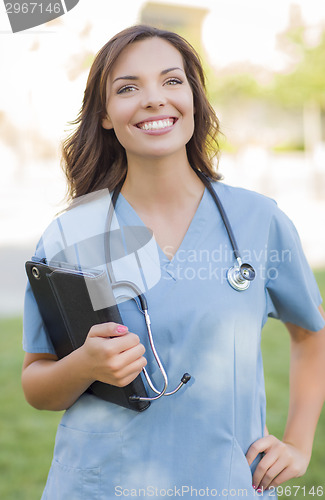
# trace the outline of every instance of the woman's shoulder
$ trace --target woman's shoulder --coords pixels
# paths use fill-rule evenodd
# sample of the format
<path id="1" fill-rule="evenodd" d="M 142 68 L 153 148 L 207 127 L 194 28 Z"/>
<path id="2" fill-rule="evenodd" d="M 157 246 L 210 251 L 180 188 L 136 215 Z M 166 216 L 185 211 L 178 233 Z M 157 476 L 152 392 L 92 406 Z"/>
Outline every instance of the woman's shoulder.
<path id="1" fill-rule="evenodd" d="M 46 256 L 49 260 L 55 255 L 63 249 L 76 243 L 103 233 L 105 229 L 105 222 L 110 202 L 110 195 L 109 190 L 105 189 L 81 196 L 73 200 L 71 204 L 54 218 L 44 230 L 37 247 L 35 255 L 42 258 Z"/>
<path id="2" fill-rule="evenodd" d="M 241 206 L 245 208 L 251 209 L 252 207 L 257 208 L 260 210 L 271 212 L 277 212 L 278 208 L 277 204 L 275 200 L 265 195 L 252 190 L 240 187 L 230 185 L 223 182 L 218 181 L 212 183 L 213 187 L 223 203 L 231 205 Z"/>
<path id="3" fill-rule="evenodd" d="M 249 225 L 249 222 L 260 228 L 273 234 L 286 233 L 293 235 L 297 233 L 293 222 L 279 206 L 275 200 L 267 196 L 251 190 L 226 184 L 222 182 L 215 182 L 213 186 L 227 212 L 236 220 L 241 224 Z"/>
<path id="4" fill-rule="evenodd" d="M 83 216 L 88 213 L 99 210 L 109 205 L 111 198 L 111 194 L 108 189 L 102 189 L 97 191 L 91 192 L 73 199 L 70 205 L 64 210 L 60 216 L 69 217 L 74 217 Z"/>
<path id="5" fill-rule="evenodd" d="M 239 226 L 254 227 L 257 232 L 264 235 L 270 247 L 293 248 L 300 240 L 297 230 L 294 223 L 288 215 L 280 209 L 276 201 L 269 197 L 250 190 L 238 187 L 234 187 L 223 183 L 218 182 L 213 185 L 219 197 L 226 210 L 238 224 Z"/>
<path id="6" fill-rule="evenodd" d="M 47 228 L 48 229 L 54 226 L 74 223 L 75 229 L 80 226 L 84 229 L 93 227 L 101 214 L 106 214 L 111 200 L 110 192 L 106 189 L 104 189 L 81 196 L 72 200 L 71 204 L 59 213 L 50 223 Z"/>

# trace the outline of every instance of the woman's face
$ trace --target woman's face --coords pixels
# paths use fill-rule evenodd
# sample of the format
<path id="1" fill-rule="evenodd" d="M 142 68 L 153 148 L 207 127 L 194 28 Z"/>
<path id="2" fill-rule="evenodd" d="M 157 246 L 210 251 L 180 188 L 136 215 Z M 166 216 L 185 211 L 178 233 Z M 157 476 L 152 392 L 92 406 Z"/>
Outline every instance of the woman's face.
<path id="1" fill-rule="evenodd" d="M 186 76 L 182 57 L 179 51 L 168 42 L 160 38 L 155 37 L 136 42 L 125 48 L 120 55 L 113 67 L 108 82 L 106 116 L 102 121 L 102 126 L 107 129 L 113 129 L 121 145 L 125 148 L 128 160 L 146 158 L 154 159 L 182 154 L 186 155 L 186 145 L 192 136 L 194 129 L 194 118 L 193 93 Z"/>

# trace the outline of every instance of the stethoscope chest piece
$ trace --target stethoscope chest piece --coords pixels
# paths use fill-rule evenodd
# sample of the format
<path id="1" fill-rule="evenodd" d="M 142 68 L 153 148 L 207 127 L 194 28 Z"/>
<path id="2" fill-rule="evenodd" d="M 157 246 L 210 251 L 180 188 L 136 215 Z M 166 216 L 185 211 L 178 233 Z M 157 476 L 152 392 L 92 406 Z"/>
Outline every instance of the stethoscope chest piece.
<path id="1" fill-rule="evenodd" d="M 231 287 L 237 291 L 242 291 L 246 290 L 249 286 L 251 281 L 255 279 L 255 271 L 253 267 L 249 264 L 245 263 L 241 263 L 240 259 L 237 259 L 238 264 L 230 268 L 227 273 L 227 278 L 229 283 Z"/>

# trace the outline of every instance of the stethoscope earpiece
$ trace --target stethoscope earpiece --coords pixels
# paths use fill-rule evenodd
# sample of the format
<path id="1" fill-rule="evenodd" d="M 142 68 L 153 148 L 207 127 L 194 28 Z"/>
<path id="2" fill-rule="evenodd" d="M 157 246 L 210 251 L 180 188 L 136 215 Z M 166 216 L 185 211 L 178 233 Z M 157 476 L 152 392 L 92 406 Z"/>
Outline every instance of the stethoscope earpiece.
<path id="1" fill-rule="evenodd" d="M 246 290 L 249 286 L 251 281 L 255 279 L 255 270 L 250 264 L 246 263 L 242 264 L 240 259 L 237 258 L 238 265 L 236 265 L 230 268 L 227 273 L 227 278 L 229 283 L 231 287 L 237 291 L 242 291 Z"/>

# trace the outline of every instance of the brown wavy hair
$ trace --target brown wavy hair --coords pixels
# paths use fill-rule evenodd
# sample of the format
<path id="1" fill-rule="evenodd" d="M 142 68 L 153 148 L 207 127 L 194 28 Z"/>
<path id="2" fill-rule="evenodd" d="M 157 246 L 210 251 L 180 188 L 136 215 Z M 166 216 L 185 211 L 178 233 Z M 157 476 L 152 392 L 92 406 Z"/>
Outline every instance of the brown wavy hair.
<path id="1" fill-rule="evenodd" d="M 213 159 L 218 156 L 219 148 L 218 144 L 219 122 L 214 110 L 208 101 L 205 91 L 205 77 L 199 56 L 195 50 L 186 40 L 176 33 L 144 25 L 136 25 L 122 31 L 109 40 L 101 49 L 96 56 L 90 70 L 84 95 L 83 103 L 77 119 L 70 123 L 77 126 L 74 132 L 63 141 L 62 154 L 62 166 L 68 181 L 68 198 L 73 199 L 79 196 L 102 189 L 107 188 L 111 191 L 126 176 L 127 168 L 127 162 L 125 150 L 117 139 L 113 129 L 107 130 L 102 127 L 102 120 L 106 114 L 106 93 L 108 77 L 114 64 L 124 48 L 133 43 L 149 38 L 156 37 L 166 40 L 176 48 L 182 56 L 186 75 L 192 89 L 194 105 L 196 112 L 194 116 L 195 124 L 193 136 L 186 146 L 188 159 L 191 166 L 203 172 L 212 180 L 220 180 L 220 176 L 213 165 Z"/>

